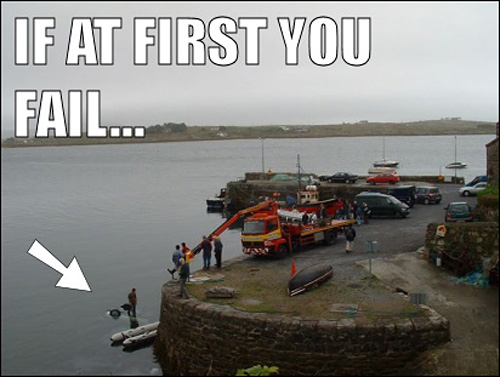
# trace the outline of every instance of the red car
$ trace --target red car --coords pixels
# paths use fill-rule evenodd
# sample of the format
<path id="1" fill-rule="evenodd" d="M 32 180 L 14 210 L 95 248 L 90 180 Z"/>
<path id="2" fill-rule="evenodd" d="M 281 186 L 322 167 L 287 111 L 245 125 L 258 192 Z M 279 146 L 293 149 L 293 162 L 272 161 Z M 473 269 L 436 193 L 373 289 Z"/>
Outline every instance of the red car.
<path id="1" fill-rule="evenodd" d="M 389 174 L 391 175 L 381 175 L 371 176 L 366 179 L 366 183 L 369 183 L 374 185 L 377 184 L 395 184 L 400 181 L 400 177 L 394 174 Z"/>

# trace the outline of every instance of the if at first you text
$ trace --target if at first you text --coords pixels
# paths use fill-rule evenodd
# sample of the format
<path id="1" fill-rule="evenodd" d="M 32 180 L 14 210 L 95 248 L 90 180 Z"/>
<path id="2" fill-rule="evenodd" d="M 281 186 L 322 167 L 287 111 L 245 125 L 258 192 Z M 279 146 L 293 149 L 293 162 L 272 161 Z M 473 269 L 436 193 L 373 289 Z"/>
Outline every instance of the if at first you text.
<path id="1" fill-rule="evenodd" d="M 241 17 L 236 20 L 229 17 L 216 17 L 208 21 L 197 18 L 181 17 L 174 19 L 167 17 L 135 17 L 133 21 L 133 65 L 148 65 L 152 57 L 158 65 L 204 65 L 208 62 L 218 66 L 229 66 L 237 62 L 243 53 L 245 65 L 259 65 L 261 60 L 261 41 L 271 38 L 268 33 L 269 21 L 267 17 Z M 319 16 L 309 21 L 304 17 L 278 17 L 276 20 L 283 44 L 284 60 L 285 65 L 299 65 L 299 47 L 303 44 L 307 44 L 308 58 L 315 66 L 329 66 L 336 62 L 339 55 L 346 64 L 359 67 L 365 65 L 371 58 L 371 17 L 342 17 L 339 26 L 333 18 L 325 16 Z M 119 17 L 112 18 L 72 18 L 67 42 L 66 65 L 114 65 L 115 35 L 123 28 L 123 20 Z M 55 18 L 16 18 L 16 65 L 30 65 L 28 28 L 33 27 L 33 51 L 32 64 L 37 65 L 47 65 L 49 47 L 56 45 L 55 37 L 50 32 L 56 25 Z"/>

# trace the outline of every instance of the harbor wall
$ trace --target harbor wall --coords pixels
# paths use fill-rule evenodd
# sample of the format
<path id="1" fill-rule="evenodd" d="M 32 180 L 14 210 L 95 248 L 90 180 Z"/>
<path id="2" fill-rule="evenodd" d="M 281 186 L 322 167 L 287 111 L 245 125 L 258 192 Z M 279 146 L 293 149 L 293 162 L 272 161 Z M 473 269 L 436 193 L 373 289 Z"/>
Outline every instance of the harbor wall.
<path id="1" fill-rule="evenodd" d="M 156 356 L 163 370 L 164 375 L 235 375 L 237 369 L 250 367 L 258 364 L 278 367 L 281 375 L 387 375 L 396 373 L 421 352 L 450 340 L 450 322 L 427 306 L 428 316 L 403 319 L 387 319 L 361 323 L 351 318 L 336 320 L 314 319 L 297 319 L 284 315 L 246 312 L 222 305 L 201 302 L 193 298 L 187 300 L 178 298 L 179 288 L 177 284 L 170 282 L 162 286 L 162 297 L 160 323 L 154 346 Z"/>
<path id="2" fill-rule="evenodd" d="M 424 246 L 430 260 L 435 264 L 438 257 L 441 259 L 441 265 L 445 268 L 453 272 L 456 276 L 462 276 L 472 271 L 483 269 L 483 264 L 490 268 L 494 265 L 488 262 L 494 262 L 498 258 L 499 240 L 499 226 L 498 222 L 474 222 L 470 223 L 445 223 L 446 231 L 444 236 L 437 233 L 438 227 L 443 224 L 430 223 L 427 228 Z M 482 273 L 489 273 L 489 270 Z"/>
<path id="3" fill-rule="evenodd" d="M 257 203 L 264 197 L 275 198 L 284 202 L 287 194 L 296 198 L 299 183 L 291 181 L 280 181 L 274 182 L 269 180 L 277 173 L 246 173 L 245 178 L 238 181 L 228 182 L 226 186 L 226 200 L 229 204 L 228 208 L 233 212 Z M 337 184 L 323 182 L 317 187 L 318 189 L 320 200 L 326 200 L 335 197 L 341 199 L 352 200 L 359 193 L 365 191 L 374 191 L 385 193 L 394 185 L 380 185 L 372 186 L 364 183 L 365 177 L 360 177 L 358 181 L 363 183 L 348 184 L 342 183 Z M 401 184 L 419 182 L 433 184 L 445 182 L 446 177 L 430 176 L 400 176 Z M 462 184 L 465 183 L 463 177 L 448 177 L 450 182 Z M 291 176 L 297 176 L 297 173 L 279 173 L 280 174 L 287 174 Z M 302 189 L 306 188 L 306 184 L 302 184 Z M 317 175 L 310 175 L 314 178 L 317 179 Z"/>

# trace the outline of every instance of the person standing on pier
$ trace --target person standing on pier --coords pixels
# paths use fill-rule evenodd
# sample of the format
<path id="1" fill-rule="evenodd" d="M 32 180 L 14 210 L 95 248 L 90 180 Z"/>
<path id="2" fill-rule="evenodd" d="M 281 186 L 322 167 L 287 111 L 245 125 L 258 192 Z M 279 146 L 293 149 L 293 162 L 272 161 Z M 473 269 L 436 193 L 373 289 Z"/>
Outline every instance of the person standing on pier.
<path id="1" fill-rule="evenodd" d="M 182 257 L 182 254 L 179 245 L 176 245 L 175 250 L 172 255 L 172 261 L 174 265 L 174 269 L 167 269 L 171 274 L 172 275 L 172 279 L 175 279 L 175 275 L 174 277 L 175 272 L 179 269 L 180 265 L 180 262 L 179 262 Z"/>
<path id="2" fill-rule="evenodd" d="M 216 262 L 216 267 L 220 269 L 221 267 L 221 258 L 223 245 L 219 236 L 215 236 L 214 234 L 213 238 L 214 244 L 214 251 Z"/>
<path id="3" fill-rule="evenodd" d="M 369 223 L 369 217 L 371 213 L 371 212 L 366 202 L 363 202 L 363 210 L 364 214 L 363 221 L 366 225 L 367 224 Z"/>
<path id="4" fill-rule="evenodd" d="M 180 269 L 179 273 L 180 281 L 180 292 L 179 297 L 187 299 L 189 299 L 189 295 L 188 294 L 185 286 L 190 274 L 190 271 L 189 264 L 185 262 L 184 258 L 180 258 Z"/>
<path id="5" fill-rule="evenodd" d="M 346 245 L 346 253 L 348 254 L 352 252 L 353 251 L 354 241 L 356 236 L 356 232 L 355 230 L 352 226 L 352 224 L 349 224 L 345 231 Z"/>
<path id="6" fill-rule="evenodd" d="M 204 234 L 202 243 L 203 255 L 203 262 L 204 266 L 203 269 L 207 271 L 210 267 L 211 259 L 212 247 L 212 243 Z"/>
<path id="7" fill-rule="evenodd" d="M 186 242 L 182 242 L 181 245 L 182 246 L 181 251 L 184 257 L 185 258 L 188 251 L 190 251 L 189 247 L 186 244 Z"/>
<path id="8" fill-rule="evenodd" d="M 328 217 L 326 209 L 324 205 L 325 204 L 321 204 L 320 209 L 320 219 L 326 219 Z"/>

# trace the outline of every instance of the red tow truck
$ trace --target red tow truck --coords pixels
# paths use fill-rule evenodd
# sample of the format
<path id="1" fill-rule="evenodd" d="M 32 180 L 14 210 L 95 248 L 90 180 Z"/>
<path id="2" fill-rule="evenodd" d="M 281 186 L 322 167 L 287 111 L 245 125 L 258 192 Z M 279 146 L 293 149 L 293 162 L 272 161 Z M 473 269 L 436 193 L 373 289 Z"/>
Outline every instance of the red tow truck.
<path id="1" fill-rule="evenodd" d="M 270 256 L 281 257 L 289 253 L 299 250 L 305 246 L 321 242 L 325 245 L 333 245 L 338 235 L 343 233 L 346 226 L 356 223 L 354 219 L 342 220 L 332 219 L 335 213 L 343 204 L 337 200 L 332 200 L 310 204 L 305 207 L 293 210 L 281 210 L 276 200 L 267 200 L 256 205 L 241 210 L 213 231 L 210 236 L 219 235 L 239 219 L 245 216 L 241 238 L 243 253 L 256 256 Z M 324 217 L 317 220 L 304 224 L 302 218 L 304 213 L 319 215 L 322 208 L 324 208 Z M 196 255 L 201 249 L 201 243 L 193 250 Z"/>

